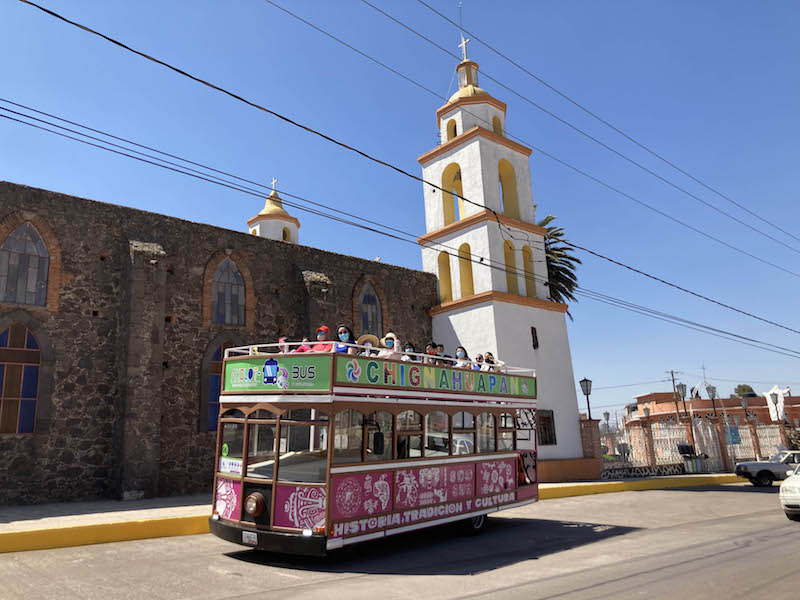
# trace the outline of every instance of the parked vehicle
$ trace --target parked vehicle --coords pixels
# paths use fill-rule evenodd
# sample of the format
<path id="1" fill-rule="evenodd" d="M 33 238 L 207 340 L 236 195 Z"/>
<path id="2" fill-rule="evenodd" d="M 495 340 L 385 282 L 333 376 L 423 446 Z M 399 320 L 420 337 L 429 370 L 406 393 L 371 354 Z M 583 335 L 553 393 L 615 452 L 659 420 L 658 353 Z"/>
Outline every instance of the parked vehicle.
<path id="1" fill-rule="evenodd" d="M 787 479 L 784 480 L 780 488 L 780 502 L 786 516 L 791 520 L 796 521 L 800 521 L 800 465 L 793 470 L 786 470 Z"/>
<path id="2" fill-rule="evenodd" d="M 735 468 L 735 475 L 748 479 L 754 486 L 763 487 L 770 487 L 774 481 L 780 481 L 787 478 L 787 471 L 790 467 L 793 471 L 800 463 L 800 451 L 782 451 L 769 458 L 767 461 L 755 461 L 738 463 Z"/>

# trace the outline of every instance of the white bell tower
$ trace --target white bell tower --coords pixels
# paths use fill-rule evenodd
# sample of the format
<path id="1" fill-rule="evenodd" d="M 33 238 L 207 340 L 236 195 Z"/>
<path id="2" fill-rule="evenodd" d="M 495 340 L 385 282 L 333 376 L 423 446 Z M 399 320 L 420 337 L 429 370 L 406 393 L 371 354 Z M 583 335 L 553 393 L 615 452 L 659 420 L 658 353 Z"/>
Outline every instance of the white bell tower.
<path id="1" fill-rule="evenodd" d="M 298 244 L 300 223 L 298 219 L 290 215 L 284 208 L 275 187 L 278 179 L 272 178 L 272 190 L 266 200 L 264 208 L 258 214 L 247 221 L 248 228 L 251 234 L 278 241 L 294 244 Z"/>
<path id="2" fill-rule="evenodd" d="M 565 318 L 567 306 L 549 299 L 544 244 L 545 229 L 535 224 L 529 158 L 532 150 L 505 137 L 506 105 L 478 87 L 478 65 L 466 57 L 466 42 L 462 36 L 462 60 L 457 67 L 459 89 L 437 113 L 442 144 L 418 158 L 423 170 L 423 179 L 440 185 L 446 193 L 423 183 L 427 233 L 421 237 L 423 269 L 438 276 L 440 303 L 432 309 L 434 341 L 444 344 L 451 354 L 459 344 L 465 347 L 471 356 L 488 351 L 510 365 L 536 368 L 538 391 L 537 410 L 553 412 L 553 429 L 539 448 L 540 460 L 583 458 L 578 407 Z"/>

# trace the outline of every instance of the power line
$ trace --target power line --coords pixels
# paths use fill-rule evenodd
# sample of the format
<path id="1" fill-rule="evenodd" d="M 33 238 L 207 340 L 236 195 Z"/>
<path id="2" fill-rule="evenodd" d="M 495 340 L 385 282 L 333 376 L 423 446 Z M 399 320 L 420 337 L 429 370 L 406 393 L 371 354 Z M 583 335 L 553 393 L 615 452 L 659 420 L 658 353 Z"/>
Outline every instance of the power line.
<path id="1" fill-rule="evenodd" d="M 643 382 L 616 385 L 608 386 L 597 387 L 593 386 L 593 391 L 602 390 L 616 389 L 630 387 L 660 383 L 666 382 L 671 380 L 665 379 L 658 379 L 660 380 L 655 380 Z"/>
<path id="2" fill-rule="evenodd" d="M 237 94 L 191 74 L 181 69 L 133 48 L 113 38 L 64 17 L 29 0 L 19 0 L 62 21 L 99 37 L 125 50 L 162 66 L 194 81 L 226 95 L 326 140 L 334 144 L 351 151 L 373 162 L 380 164 L 412 179 L 426 184 L 440 191 L 453 194 L 440 186 L 416 176 L 393 164 L 369 155 L 369 154 L 310 127 L 247 99 Z M 625 193 L 554 156 L 540 149 L 530 146 L 542 154 L 598 183 L 679 224 L 740 253 L 799 278 L 800 274 L 756 256 L 677 219 L 634 197 Z M 469 203 L 491 212 L 499 224 L 499 218 L 495 210 L 457 194 L 453 195 Z M 358 51 L 380 65 L 395 71 L 382 63 Z M 414 82 L 418 86 L 440 97 L 437 93 Z M 280 8 L 285 12 L 292 14 L 284 8 Z M 403 79 L 410 79 L 404 75 Z M 326 33 L 330 37 L 339 40 Z"/>
<path id="3" fill-rule="evenodd" d="M 770 221 L 764 218 L 728 196 L 686 171 L 645 145 L 641 143 L 589 109 L 571 98 L 494 47 L 471 32 L 463 28 L 462 24 L 457 24 L 440 12 L 422 0 L 417 1 L 483 45 L 502 58 L 569 102 L 578 108 L 650 154 L 710 191 L 753 216 L 795 240 L 800 241 L 800 237 L 796 236 Z"/>
<path id="4" fill-rule="evenodd" d="M 786 348 L 688 320 L 583 288 L 577 288 L 576 293 L 606 304 L 610 305 L 728 340 L 791 357 L 800 359 L 800 351 Z M 155 160 L 150 160 L 56 131 L 0 113 L 1 117 L 101 149 L 188 176 L 261 198 L 263 194 L 226 181 L 216 176 L 208 177 L 156 162 L 163 159 L 145 155 Z M 289 206 L 295 207 L 300 210 L 331 219 L 405 242 L 420 245 L 416 240 L 405 238 L 320 211 L 289 202 L 284 202 Z M 488 267 L 525 276 L 526 280 L 539 280 L 547 283 L 546 279 L 503 266 L 492 265 L 492 260 L 487 258 Z M 483 264 L 484 256 L 477 260 L 471 256 L 467 259 L 474 264 Z M 286 195 L 305 201 L 302 197 L 282 191 Z M 325 205 L 317 204 L 335 212 L 342 212 Z M 461 258 L 457 253 L 445 252 L 451 256 Z M 0 108 L 4 112 L 15 112 L 5 108 Z M 68 130 L 79 135 L 86 136 L 86 134 Z M 409 236 L 413 235 L 405 232 Z"/>
<path id="5" fill-rule="evenodd" d="M 800 352 L 785 348 L 691 321 L 596 292 L 581 288 L 575 292 L 600 302 L 704 333 L 764 350 L 794 358 L 800 358 Z M 218 181 L 173 167 L 84 140 L 6 115 L 0 114 L 1 117 L 101 149 L 182 174 L 261 198 L 262 194 L 222 181 Z M 407 239 L 317 210 L 286 202 L 287 205 L 296 207 L 300 210 L 331 219 L 409 243 L 418 243 Z M 507 272 L 511 269 L 491 265 L 492 260 L 488 260 L 487 266 Z M 478 261 L 470 256 L 469 261 L 474 264 L 482 263 L 483 257 Z M 8 113 L 10 109 L 0 108 Z M 525 279 L 531 279 L 526 272 Z M 448 252 L 451 257 L 458 255 Z M 518 275 L 522 273 L 515 269 Z M 305 200 L 292 194 L 292 196 Z M 291 195 L 284 191 L 285 195 Z"/>

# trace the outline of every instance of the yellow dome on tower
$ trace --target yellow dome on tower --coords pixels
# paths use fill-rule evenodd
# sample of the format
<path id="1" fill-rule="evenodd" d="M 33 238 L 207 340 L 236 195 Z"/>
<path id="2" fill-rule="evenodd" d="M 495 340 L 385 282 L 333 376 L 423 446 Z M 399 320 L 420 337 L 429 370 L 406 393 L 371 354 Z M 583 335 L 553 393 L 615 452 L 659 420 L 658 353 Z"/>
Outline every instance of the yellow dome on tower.
<path id="1" fill-rule="evenodd" d="M 290 216 L 288 212 L 283 208 L 281 199 L 276 190 L 273 189 L 269 196 L 267 197 L 264 208 L 260 211 L 259 215 L 273 215 Z"/>

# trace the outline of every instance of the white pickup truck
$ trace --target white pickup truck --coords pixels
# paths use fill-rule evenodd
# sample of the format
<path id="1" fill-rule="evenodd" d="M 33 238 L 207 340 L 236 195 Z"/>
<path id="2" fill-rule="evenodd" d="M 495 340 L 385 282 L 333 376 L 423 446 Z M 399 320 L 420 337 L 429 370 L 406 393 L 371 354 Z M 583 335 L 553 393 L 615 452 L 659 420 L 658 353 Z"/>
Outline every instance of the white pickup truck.
<path id="1" fill-rule="evenodd" d="M 754 486 L 763 487 L 768 487 L 772 485 L 774 481 L 781 481 L 787 478 L 787 470 L 796 468 L 800 463 L 800 451 L 787 451 L 779 452 L 766 461 L 755 461 L 738 463 L 735 467 L 735 475 L 748 479 Z"/>

